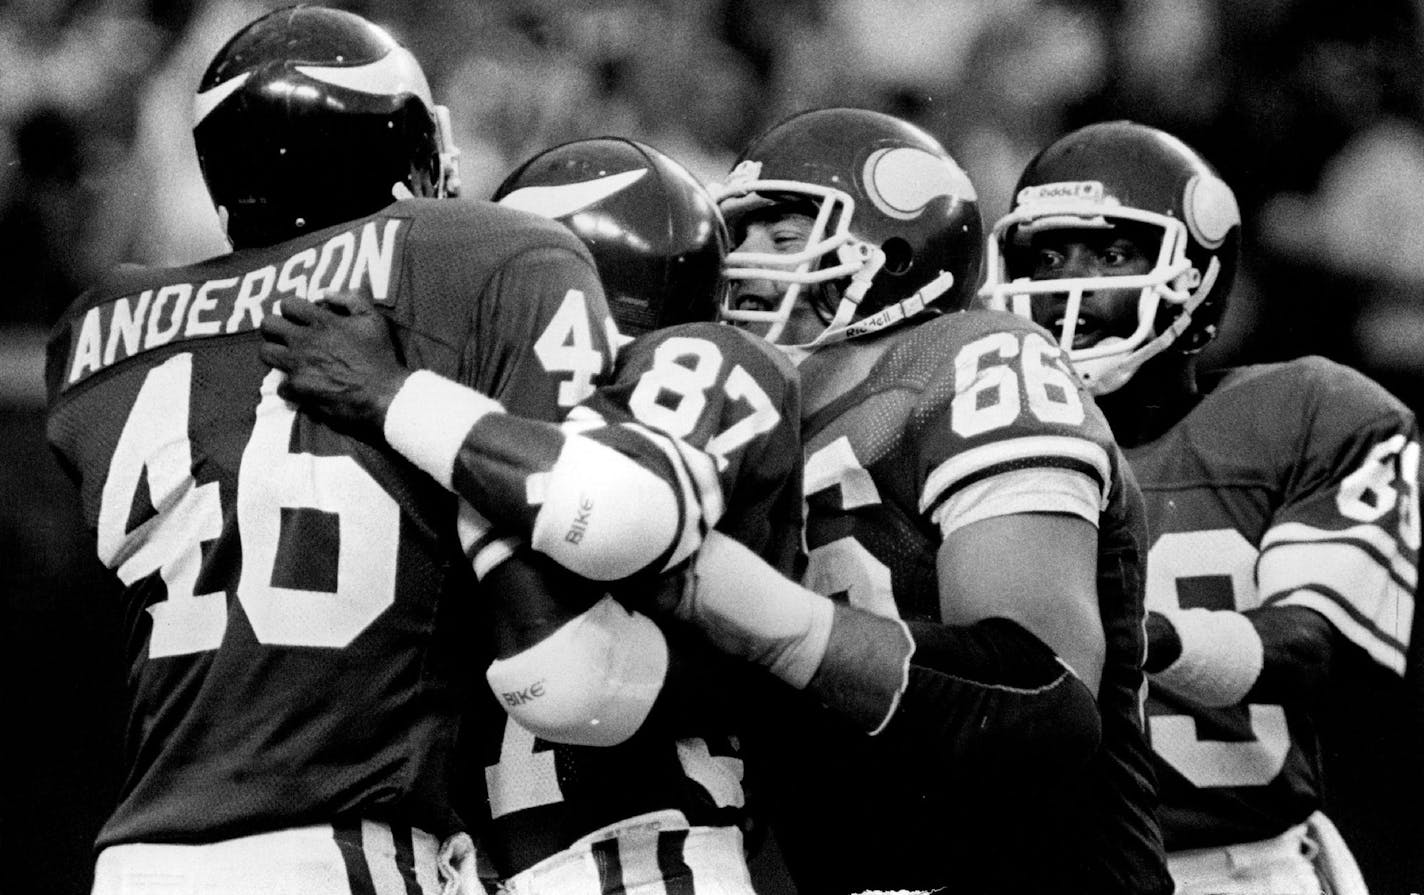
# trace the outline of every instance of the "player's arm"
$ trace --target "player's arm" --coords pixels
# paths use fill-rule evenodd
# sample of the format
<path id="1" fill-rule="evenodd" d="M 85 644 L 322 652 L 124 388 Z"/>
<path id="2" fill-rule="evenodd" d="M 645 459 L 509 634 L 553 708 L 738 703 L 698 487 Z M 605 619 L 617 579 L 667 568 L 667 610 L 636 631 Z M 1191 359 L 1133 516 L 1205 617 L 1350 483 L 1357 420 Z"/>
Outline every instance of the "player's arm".
<path id="1" fill-rule="evenodd" d="M 950 764 L 968 760 L 1004 768 L 1004 761 L 1020 762 L 1046 773 L 1082 765 L 1097 747 L 1101 735 L 1094 694 L 1043 642 L 1012 620 L 993 618 L 965 625 L 906 623 L 834 602 L 786 579 L 737 542 L 712 531 L 690 566 L 687 585 L 670 611 L 694 626 L 722 650 L 762 666 L 867 732 L 902 737 L 940 755 Z"/>
<path id="2" fill-rule="evenodd" d="M 1306 395 L 1318 395 L 1285 501 L 1261 539 L 1256 571 L 1263 607 L 1246 612 L 1193 608 L 1148 613 L 1149 653 L 1146 666 L 1155 683 L 1207 705 L 1220 706 L 1253 701 L 1282 703 L 1314 698 L 1342 649 L 1359 649 L 1383 666 L 1403 675 L 1418 574 L 1420 469 L 1419 433 L 1413 415 L 1382 389 L 1354 371 L 1316 361 L 1307 367 Z"/>
<path id="3" fill-rule="evenodd" d="M 523 725 L 549 741 L 610 746 L 646 729 L 676 734 L 689 719 L 705 724 L 708 713 L 723 710 L 734 681 L 746 678 L 746 668 L 675 627 L 668 631 L 656 628 L 635 608 L 650 604 L 645 591 L 661 583 L 639 580 L 628 589 L 621 604 L 599 592 L 589 597 L 589 584 L 524 549 L 486 579 L 502 594 L 519 593 L 517 600 L 504 599 L 494 621 L 499 640 L 499 657 L 486 676 L 499 699 Z M 731 504 L 721 524 L 759 555 L 790 569 L 800 542 L 799 385 L 789 364 L 738 330 L 714 324 L 692 324 L 642 336 L 621 351 L 614 377 L 587 404 L 611 415 L 632 409 L 639 421 L 682 437 L 688 444 L 716 451 L 719 481 Z"/>
<path id="4" fill-rule="evenodd" d="M 1082 517 L 1060 513 L 1016 513 L 983 519 L 955 529 L 942 541 L 937 558 L 942 620 L 948 624 L 970 624 L 989 618 L 1009 619 L 1047 646 L 1096 694 L 1106 654 L 1105 634 L 1098 606 L 1097 581 L 1098 530 Z"/>
<path id="5" fill-rule="evenodd" d="M 465 498 L 498 526 L 526 539 L 534 547 L 587 579 L 614 580 L 674 565 L 695 549 L 702 527 L 716 520 L 705 518 L 704 507 L 715 508 L 717 486 L 710 459 L 666 435 L 630 422 L 616 426 L 572 422 L 561 425 L 513 416 L 495 399 L 429 371 L 409 371 L 401 364 L 383 318 L 363 298 L 331 297 L 321 306 L 297 298 L 284 301 L 283 316 L 264 318 L 262 359 L 289 374 L 278 393 L 366 439 L 382 439 L 449 489 Z"/>
<path id="6" fill-rule="evenodd" d="M 1336 651 L 1346 644 L 1343 637 L 1329 620 L 1314 610 L 1299 606 L 1272 606 L 1244 612 L 1196 608 L 1163 612 L 1149 611 L 1147 618 L 1148 656 L 1144 666 L 1154 684 L 1213 708 L 1251 702 L 1279 704 L 1306 701 L 1318 696 L 1327 679 Z"/>
<path id="7" fill-rule="evenodd" d="M 687 729 L 704 729 L 709 716 L 739 712 L 735 694 L 748 680 L 745 663 L 734 663 L 699 638 L 662 618 L 655 622 L 629 599 L 617 600 L 600 585 L 579 577 L 525 546 L 515 546 L 506 558 L 478 573 L 485 592 L 491 594 L 489 623 L 496 657 L 486 671 L 487 684 L 506 712 L 528 730 L 550 742 L 603 747 L 621 744 L 638 734 L 682 736 Z"/>
<path id="8" fill-rule="evenodd" d="M 496 597 L 489 609 L 496 658 L 486 670 L 486 682 L 507 713 L 535 735 L 552 742 L 611 747 L 625 741 L 642 727 L 668 682 L 671 656 L 662 630 L 645 615 L 625 608 L 594 583 L 581 578 L 524 546 L 481 574 L 482 587 Z"/>

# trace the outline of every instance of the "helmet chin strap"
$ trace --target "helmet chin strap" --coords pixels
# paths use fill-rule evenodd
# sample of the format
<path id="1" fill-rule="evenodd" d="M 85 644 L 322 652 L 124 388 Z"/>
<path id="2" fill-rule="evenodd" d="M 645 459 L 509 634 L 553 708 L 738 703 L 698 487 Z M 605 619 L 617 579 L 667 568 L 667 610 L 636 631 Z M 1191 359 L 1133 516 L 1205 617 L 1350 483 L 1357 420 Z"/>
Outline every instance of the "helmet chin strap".
<path id="1" fill-rule="evenodd" d="M 885 262 L 884 254 L 877 247 L 866 266 L 855 274 L 830 323 L 814 340 L 799 344 L 775 344 L 797 367 L 818 348 L 854 337 L 875 333 L 916 315 L 950 289 L 956 280 L 950 271 L 941 271 L 938 276 L 910 296 L 859 321 L 849 321 L 870 286 L 872 279 Z"/>
<path id="2" fill-rule="evenodd" d="M 1192 322 L 1192 315 L 1207 295 L 1215 280 L 1217 269 L 1214 262 L 1201 284 L 1181 312 L 1163 332 L 1138 349 L 1124 356 L 1110 356 L 1073 362 L 1073 366 L 1090 393 L 1096 396 L 1108 394 L 1120 388 L 1130 380 L 1145 363 L 1163 352 L 1176 341 Z M 1107 345 L 1111 338 L 1098 343 Z"/>

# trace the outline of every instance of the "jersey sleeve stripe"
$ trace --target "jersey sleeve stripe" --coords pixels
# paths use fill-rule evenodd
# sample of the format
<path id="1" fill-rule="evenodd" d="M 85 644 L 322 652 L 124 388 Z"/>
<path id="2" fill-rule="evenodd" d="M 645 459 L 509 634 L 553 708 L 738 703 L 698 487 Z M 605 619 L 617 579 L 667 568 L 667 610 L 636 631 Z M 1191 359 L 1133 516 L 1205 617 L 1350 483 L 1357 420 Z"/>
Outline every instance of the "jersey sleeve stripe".
<path id="1" fill-rule="evenodd" d="M 499 538 L 490 522 L 466 500 L 460 498 L 457 522 L 457 533 L 464 552 L 478 578 L 482 578 L 513 554 L 520 543 L 519 539 L 512 537 Z"/>
<path id="2" fill-rule="evenodd" d="M 1271 528 L 1263 537 L 1260 545 L 1263 552 L 1287 544 L 1313 544 L 1332 541 L 1352 544 L 1374 556 L 1379 565 L 1386 568 L 1400 586 L 1412 592 L 1418 586 L 1417 561 L 1400 550 L 1400 541 L 1379 526 L 1371 525 L 1358 525 L 1339 530 L 1322 529 L 1301 523 L 1284 523 Z"/>
<path id="3" fill-rule="evenodd" d="M 1376 639 L 1403 653 L 1408 640 L 1413 610 L 1411 590 L 1403 587 L 1370 554 L 1353 544 L 1316 542 L 1312 544 L 1278 545 L 1262 553 L 1258 561 L 1258 578 L 1265 602 L 1291 602 L 1295 594 L 1310 592 L 1325 596 L 1335 602 Z M 1363 648 L 1370 649 L 1370 644 L 1356 640 Z"/>
<path id="4" fill-rule="evenodd" d="M 928 513 L 959 489 L 974 482 L 1002 472 L 1038 467 L 1052 467 L 1078 470 L 1090 476 L 1100 487 L 1098 504 L 1100 510 L 1106 507 L 1111 481 L 1111 466 L 1106 449 L 1084 438 L 1040 435 L 1017 438 L 983 445 L 950 457 L 929 473 L 919 503 L 920 513 Z"/>
<path id="5" fill-rule="evenodd" d="M 470 560 L 477 579 L 482 579 L 498 566 L 513 555 L 522 542 L 519 538 L 510 537 L 493 540 L 480 549 Z"/>
<path id="6" fill-rule="evenodd" d="M 1057 512 L 1079 516 L 1096 526 L 1100 520 L 1099 496 L 1101 483 L 1080 469 L 1060 468 L 1048 469 L 1037 466 L 1027 469 L 1010 470 L 966 484 L 944 500 L 932 511 L 931 519 L 940 529 L 943 537 L 968 524 L 993 517 L 1032 512 Z"/>
<path id="7" fill-rule="evenodd" d="M 660 569 L 665 570 L 691 555 L 700 544 L 703 536 L 721 517 L 724 511 L 723 498 L 713 459 L 664 433 L 637 423 L 622 423 L 620 428 L 638 435 L 649 441 L 665 454 L 676 476 L 678 502 L 681 510 L 680 533 L 670 555 Z"/>
<path id="8" fill-rule="evenodd" d="M 1359 646 L 1379 664 L 1402 676 L 1405 672 L 1406 645 L 1383 634 L 1372 622 L 1362 617 L 1340 596 L 1318 587 L 1310 590 L 1299 590 L 1269 597 L 1263 601 L 1263 605 L 1292 605 L 1305 607 L 1320 612 L 1348 639 Z M 1413 605 L 1406 605 L 1407 616 L 1400 620 L 1407 626 L 1412 622 Z"/>

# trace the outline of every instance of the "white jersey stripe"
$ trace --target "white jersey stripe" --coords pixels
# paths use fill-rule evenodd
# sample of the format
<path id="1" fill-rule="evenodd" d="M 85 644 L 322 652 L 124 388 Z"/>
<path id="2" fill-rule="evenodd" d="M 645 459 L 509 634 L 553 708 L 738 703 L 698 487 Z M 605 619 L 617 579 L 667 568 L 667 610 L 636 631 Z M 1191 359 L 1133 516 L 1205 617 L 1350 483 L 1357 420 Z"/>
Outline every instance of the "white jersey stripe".
<path id="1" fill-rule="evenodd" d="M 419 830 L 364 820 L 361 823 L 361 843 L 363 855 L 375 895 L 411 895 L 409 882 L 417 882 L 421 895 L 437 895 L 440 891 L 436 866 L 439 843 L 432 835 Z M 397 836 L 404 840 L 398 843 Z"/>
<path id="2" fill-rule="evenodd" d="M 493 538 L 493 525 L 465 499 L 459 498 L 458 503 L 457 532 L 462 548 L 470 562 L 477 578 L 481 579 L 500 564 L 512 556 L 523 540 L 513 537 Z"/>
<path id="3" fill-rule="evenodd" d="M 683 529 L 674 550 L 665 568 L 669 568 L 692 554 L 700 544 L 703 531 L 716 525 L 724 511 L 724 501 L 713 459 L 658 431 L 637 423 L 621 423 L 624 428 L 640 435 L 658 447 L 667 457 L 677 477 L 679 499 L 684 509 Z"/>
<path id="4" fill-rule="evenodd" d="M 1261 548 L 1263 552 L 1283 542 L 1298 541 L 1318 542 L 1323 541 L 1345 541 L 1354 540 L 1366 543 L 1386 561 L 1392 574 L 1399 579 L 1400 584 L 1411 590 L 1417 587 L 1417 566 L 1415 562 L 1401 553 L 1398 540 L 1383 529 L 1374 525 L 1358 525 L 1338 530 L 1323 529 L 1296 522 L 1277 525 L 1266 532 L 1261 541 Z"/>
<path id="5" fill-rule="evenodd" d="M 477 579 L 482 579 L 502 563 L 514 555 L 517 548 L 524 542 L 520 538 L 509 537 L 492 541 L 478 551 L 471 561 Z"/>
<path id="6" fill-rule="evenodd" d="M 1411 589 L 1406 589 L 1368 552 L 1353 544 L 1319 542 L 1310 544 L 1278 544 L 1261 553 L 1257 565 L 1258 591 L 1265 597 L 1320 585 L 1340 595 L 1354 612 L 1397 642 L 1407 642 L 1412 614 Z"/>
<path id="7" fill-rule="evenodd" d="M 1066 459 L 1086 465 L 1096 470 L 1104 484 L 1097 503 L 1100 510 L 1106 508 L 1112 480 L 1110 459 L 1104 448 L 1084 438 L 1042 435 L 1024 437 L 982 445 L 951 457 L 930 472 L 919 502 L 919 512 L 924 513 L 934 506 L 944 494 L 966 479 L 993 466 L 1005 464 L 1052 466 L 1052 461 Z M 1045 461 L 1034 465 L 1035 460 Z"/>
<path id="8" fill-rule="evenodd" d="M 1302 606 L 1320 612 L 1346 637 L 1358 645 L 1378 663 L 1402 676 L 1405 672 L 1405 652 L 1399 648 L 1388 643 L 1360 622 L 1336 601 L 1320 593 L 1304 590 L 1293 593 L 1271 605 L 1291 605 Z M 1409 617 L 1406 621 L 1412 619 L 1412 605 L 1408 607 Z"/>
<path id="9" fill-rule="evenodd" d="M 955 530 L 971 523 L 994 517 L 1033 512 L 1055 512 L 1079 516 L 1097 527 L 1100 515 L 1098 484 L 1084 473 L 1062 468 L 1029 468 L 1009 471 L 976 481 L 960 489 L 936 508 L 931 517 L 946 539 Z"/>

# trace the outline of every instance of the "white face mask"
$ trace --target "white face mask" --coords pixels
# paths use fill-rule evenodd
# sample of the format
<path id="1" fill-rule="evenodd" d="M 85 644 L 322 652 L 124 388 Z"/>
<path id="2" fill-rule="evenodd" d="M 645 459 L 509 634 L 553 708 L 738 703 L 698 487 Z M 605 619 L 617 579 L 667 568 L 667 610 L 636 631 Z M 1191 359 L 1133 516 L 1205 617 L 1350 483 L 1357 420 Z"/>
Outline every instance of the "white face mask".
<path id="1" fill-rule="evenodd" d="M 767 195 L 790 196 L 808 200 L 817 209 L 802 250 L 793 253 L 732 251 L 727 257 L 723 275 L 730 281 L 757 280 L 787 284 L 774 309 L 756 310 L 734 307 L 736 289 L 729 290 L 720 318 L 726 322 L 767 327 L 764 338 L 782 345 L 782 336 L 799 302 L 808 300 L 805 287 L 849 279 L 828 324 L 814 339 L 788 347 L 808 351 L 825 344 L 877 332 L 916 314 L 953 287 L 954 275 L 944 271 L 910 297 L 856 321 L 858 306 L 887 259 L 881 249 L 854 237 L 850 230 L 856 200 L 844 191 L 796 181 L 759 180 L 760 164 L 748 161 L 738 165 L 727 182 L 713 189 L 719 205 L 730 218 L 742 209 L 768 205 Z M 834 263 L 822 263 L 833 252 Z"/>
<path id="2" fill-rule="evenodd" d="M 1037 296 L 1067 296 L 1057 341 L 1091 393 L 1102 395 L 1120 388 L 1146 361 L 1171 345 L 1190 323 L 1192 314 L 1211 289 L 1220 265 L 1215 259 L 1205 274 L 1195 268 L 1185 254 L 1189 238 L 1184 223 L 1164 215 L 1132 209 L 1108 208 L 1098 203 L 1059 200 L 1040 204 L 1025 203 L 995 224 L 986 247 L 987 279 L 979 294 L 987 306 L 1032 319 L 1032 299 Z M 1044 227 L 1100 229 L 1119 221 L 1153 225 L 1162 235 L 1153 269 L 1141 275 L 1077 277 L 1035 280 L 1024 277 L 1009 279 L 1003 249 L 1004 241 Z M 1073 344 L 1084 293 L 1102 290 L 1125 290 L 1138 289 L 1136 328 L 1125 337 L 1105 337 L 1093 345 L 1074 349 Z M 1163 333 L 1154 333 L 1154 322 L 1164 305 L 1181 309 Z"/>

